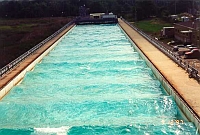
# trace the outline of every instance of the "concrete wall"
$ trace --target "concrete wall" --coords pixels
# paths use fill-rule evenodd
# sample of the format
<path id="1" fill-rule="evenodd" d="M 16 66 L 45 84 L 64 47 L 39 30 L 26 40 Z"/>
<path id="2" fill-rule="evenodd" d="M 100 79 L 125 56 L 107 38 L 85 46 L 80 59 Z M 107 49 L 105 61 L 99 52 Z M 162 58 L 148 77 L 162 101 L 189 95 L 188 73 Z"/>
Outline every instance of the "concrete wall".
<path id="1" fill-rule="evenodd" d="M 132 47 L 140 54 L 141 58 L 145 60 L 147 65 L 149 66 L 156 77 L 161 83 L 164 88 L 168 94 L 172 96 L 174 99 L 179 108 L 188 120 L 189 121 L 193 122 L 198 129 L 200 129 L 200 122 L 198 120 L 197 115 L 195 115 L 191 109 L 187 104 L 176 91 L 162 75 L 155 67 L 150 61 L 137 46 L 129 37 L 123 30 L 122 27 L 121 29 L 126 36 L 132 44 Z"/>
<path id="2" fill-rule="evenodd" d="M 23 79 L 26 73 L 26 72 L 30 71 L 34 68 L 36 64 L 40 62 L 55 46 L 62 40 L 64 36 L 70 32 L 73 28 L 72 28 L 58 40 L 50 47 L 36 59 L 28 66 L 19 74 L 5 86 L 5 87 L 1 89 L 0 94 L 0 99 L 2 99 L 9 91 Z"/>

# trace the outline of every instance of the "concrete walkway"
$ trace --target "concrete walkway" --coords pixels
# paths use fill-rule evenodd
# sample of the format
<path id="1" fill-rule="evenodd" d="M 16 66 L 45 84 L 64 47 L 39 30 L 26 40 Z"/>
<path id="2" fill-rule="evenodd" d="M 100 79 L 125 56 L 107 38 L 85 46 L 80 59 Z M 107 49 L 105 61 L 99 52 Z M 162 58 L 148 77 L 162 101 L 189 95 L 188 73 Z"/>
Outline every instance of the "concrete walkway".
<path id="1" fill-rule="evenodd" d="M 72 25 L 66 29 L 57 36 L 55 37 L 51 40 L 45 44 L 45 45 L 35 52 L 25 60 L 19 65 L 11 71 L 2 77 L 0 79 L 0 91 L 12 80 L 20 73 L 29 65 L 35 60 L 50 47 L 59 39 L 75 25 Z M 0 98 L 1 100 L 1 95 Z"/>
<path id="2" fill-rule="evenodd" d="M 169 58 L 155 47 L 129 26 L 124 22 L 120 19 L 119 20 L 119 24 L 129 36 L 138 47 L 155 66 L 160 72 L 168 81 L 177 91 L 189 105 L 197 114 L 199 117 L 200 115 L 200 86 L 197 82 L 197 81 L 193 79 L 188 77 L 188 75 L 185 70 L 184 70 L 176 64 Z"/>

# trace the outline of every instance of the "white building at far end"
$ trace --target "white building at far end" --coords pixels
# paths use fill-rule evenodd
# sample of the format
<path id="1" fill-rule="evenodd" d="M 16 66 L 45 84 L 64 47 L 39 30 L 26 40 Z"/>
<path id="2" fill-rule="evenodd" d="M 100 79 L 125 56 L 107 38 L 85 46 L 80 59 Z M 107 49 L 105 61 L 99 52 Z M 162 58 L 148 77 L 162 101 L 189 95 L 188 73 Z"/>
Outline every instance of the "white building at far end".
<path id="1" fill-rule="evenodd" d="M 118 17 L 112 13 L 92 13 L 91 15 L 90 13 L 90 18 L 97 19 L 113 19 Z"/>

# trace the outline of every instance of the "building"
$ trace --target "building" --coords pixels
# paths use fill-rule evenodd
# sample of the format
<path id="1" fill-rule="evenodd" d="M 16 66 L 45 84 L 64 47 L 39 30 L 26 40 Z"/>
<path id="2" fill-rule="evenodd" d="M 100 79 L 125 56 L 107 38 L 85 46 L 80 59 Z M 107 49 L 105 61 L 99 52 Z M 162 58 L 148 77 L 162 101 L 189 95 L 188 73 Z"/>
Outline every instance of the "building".
<path id="1" fill-rule="evenodd" d="M 200 21 L 196 20 L 195 21 L 191 21 L 176 23 L 174 25 L 174 35 L 175 39 L 176 39 L 186 44 L 193 44 L 198 47 L 200 47 Z"/>
<path id="2" fill-rule="evenodd" d="M 117 18 L 117 15 L 115 15 L 111 12 L 112 13 L 107 13 L 102 15 L 102 18 L 105 19 L 113 18 Z"/>
<path id="3" fill-rule="evenodd" d="M 92 13 L 91 15 L 90 13 L 90 18 L 95 19 L 115 19 L 118 17 L 112 13 Z"/>
<path id="4" fill-rule="evenodd" d="M 106 14 L 104 13 L 92 13 L 91 15 L 90 13 L 90 18 L 93 19 L 102 19 L 102 15 Z"/>
<path id="5" fill-rule="evenodd" d="M 161 36 L 164 37 L 168 37 L 169 38 L 174 37 L 174 27 L 163 27 L 163 29 L 161 31 Z"/>
<path id="6" fill-rule="evenodd" d="M 182 16 L 181 19 L 182 22 L 185 22 L 190 21 L 190 18 L 186 16 Z"/>
<path id="7" fill-rule="evenodd" d="M 118 21 L 117 16 L 112 13 L 91 13 L 90 16 L 86 17 L 82 16 L 84 17 L 80 16 L 81 17 L 77 18 L 75 23 L 78 24 L 110 24 L 114 23 L 114 24 L 118 23 Z"/>
<path id="8" fill-rule="evenodd" d="M 177 22 L 178 20 L 178 15 L 169 15 L 168 18 L 170 22 Z"/>
<path id="9" fill-rule="evenodd" d="M 178 15 L 170 15 L 169 17 L 173 20 L 177 20 L 178 19 Z"/>

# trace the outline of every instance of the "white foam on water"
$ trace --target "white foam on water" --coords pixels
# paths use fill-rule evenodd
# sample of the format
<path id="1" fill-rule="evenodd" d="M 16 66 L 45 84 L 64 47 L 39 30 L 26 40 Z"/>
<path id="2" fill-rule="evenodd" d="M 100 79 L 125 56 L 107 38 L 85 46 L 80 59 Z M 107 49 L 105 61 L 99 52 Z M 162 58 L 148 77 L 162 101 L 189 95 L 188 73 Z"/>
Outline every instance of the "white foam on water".
<path id="1" fill-rule="evenodd" d="M 64 127 L 54 128 L 48 128 L 50 127 L 46 128 L 34 128 L 34 134 L 39 134 L 37 135 L 46 134 L 44 135 L 50 134 L 63 135 L 67 135 L 68 130 L 72 127 L 66 126 L 62 126 Z"/>

